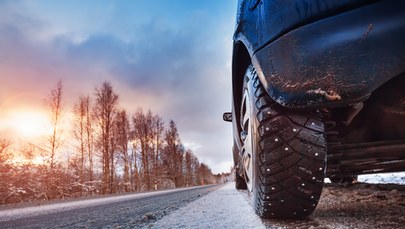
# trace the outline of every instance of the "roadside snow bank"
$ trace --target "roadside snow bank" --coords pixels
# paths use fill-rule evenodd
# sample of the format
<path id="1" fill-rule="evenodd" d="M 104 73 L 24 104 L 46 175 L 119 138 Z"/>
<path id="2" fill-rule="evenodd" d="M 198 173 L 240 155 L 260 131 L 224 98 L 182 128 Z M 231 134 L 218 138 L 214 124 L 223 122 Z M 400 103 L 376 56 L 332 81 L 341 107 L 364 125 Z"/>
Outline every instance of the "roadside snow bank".
<path id="1" fill-rule="evenodd" d="M 395 173 L 386 173 L 367 175 L 362 175 L 358 177 L 358 181 L 361 182 L 376 184 L 380 183 L 386 184 L 390 183 L 395 184 L 405 184 L 405 172 L 399 172 Z"/>
<path id="2" fill-rule="evenodd" d="M 241 193 L 234 188 L 236 184 L 232 183 L 228 183 L 223 187 L 215 191 L 208 194 L 178 210 L 171 214 L 164 217 L 160 220 L 151 225 L 151 228 L 265 228 L 260 218 L 254 213 L 253 209 L 249 203 L 247 193 Z"/>

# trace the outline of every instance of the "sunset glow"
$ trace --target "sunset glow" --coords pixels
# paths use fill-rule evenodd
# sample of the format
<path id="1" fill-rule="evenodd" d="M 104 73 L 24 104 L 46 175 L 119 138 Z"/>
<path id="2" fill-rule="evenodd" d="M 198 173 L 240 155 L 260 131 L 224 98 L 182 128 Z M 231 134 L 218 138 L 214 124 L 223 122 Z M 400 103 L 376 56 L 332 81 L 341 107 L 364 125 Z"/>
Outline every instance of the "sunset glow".
<path id="1" fill-rule="evenodd" d="M 43 136 L 50 133 L 51 129 L 48 119 L 46 115 L 40 112 L 36 111 L 19 110 L 17 111 L 10 112 L 7 118 L 8 128 L 13 130 L 13 131 L 17 136 L 15 137 L 28 138 L 34 138 Z"/>
<path id="2" fill-rule="evenodd" d="M 230 110 L 231 92 L 231 77 L 232 38 L 235 22 L 235 11 L 238 1 L 217 1 L 213 0 L 199 1 L 157 1 L 152 4 L 148 1 L 106 1 L 102 4 L 96 4 L 92 1 L 57 1 L 39 0 L 37 1 L 0 1 L 0 58 L 5 61 L 0 62 L 0 138 L 11 140 L 13 148 L 19 149 L 23 143 L 38 144 L 46 144 L 52 131 L 49 116 L 49 106 L 45 101 L 49 96 L 51 90 L 60 79 L 63 85 L 62 102 L 63 100 L 62 119 L 59 125 L 65 148 L 72 147 L 67 142 L 73 138 L 72 111 L 80 96 L 91 96 L 93 106 L 95 88 L 105 81 L 109 82 L 118 93 L 120 108 L 125 108 L 131 117 L 139 107 L 151 111 L 162 116 L 166 124 L 171 120 L 175 120 L 182 135 L 183 143 L 187 144 L 199 158 L 201 162 L 210 163 L 213 172 L 226 172 L 233 163 L 231 153 L 232 143 L 231 126 L 224 123 L 220 117 L 223 112 Z"/>
<path id="3" fill-rule="evenodd" d="M 11 162 L 16 165 L 27 164 L 38 165 L 42 165 L 46 164 L 46 163 L 45 159 L 41 156 L 35 156 L 31 159 L 28 159 L 22 156 L 15 156 Z"/>
<path id="4" fill-rule="evenodd" d="M 126 193 L 213 184 L 230 180 L 229 173 L 233 163 L 231 151 L 232 142 L 231 125 L 224 123 L 221 118 L 223 112 L 230 110 L 231 92 L 231 64 L 236 2 L 211 0 L 199 1 L 102 1 L 90 1 L 70 0 L 0 1 L 0 120 L 0 205 L 81 197 L 103 194 Z"/>

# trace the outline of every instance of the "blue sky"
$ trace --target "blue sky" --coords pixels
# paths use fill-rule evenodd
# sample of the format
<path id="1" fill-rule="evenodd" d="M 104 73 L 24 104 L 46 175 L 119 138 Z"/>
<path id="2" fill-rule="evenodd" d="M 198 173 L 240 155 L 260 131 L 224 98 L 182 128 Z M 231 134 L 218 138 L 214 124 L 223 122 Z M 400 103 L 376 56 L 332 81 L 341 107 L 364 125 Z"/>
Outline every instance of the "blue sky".
<path id="1" fill-rule="evenodd" d="M 95 88 L 105 80 L 110 81 L 120 97 L 120 104 L 132 115 L 138 107 L 150 109 L 164 118 L 167 123 L 172 118 L 177 124 L 183 141 L 202 161 L 206 163 L 216 172 L 227 172 L 232 164 L 231 145 L 231 125 L 222 121 L 222 112 L 231 110 L 231 64 L 232 40 L 236 11 L 236 0 L 200 0 L 108 1 L 91 0 L 83 1 L 59 1 L 47 0 L 25 1 L 0 1 L 0 112 L 0 137 L 11 134 L 10 128 L 6 128 L 7 111 L 20 108 L 29 109 L 43 105 L 43 100 L 49 90 L 60 79 L 64 82 L 65 109 L 68 113 L 79 96 L 93 93 Z"/>

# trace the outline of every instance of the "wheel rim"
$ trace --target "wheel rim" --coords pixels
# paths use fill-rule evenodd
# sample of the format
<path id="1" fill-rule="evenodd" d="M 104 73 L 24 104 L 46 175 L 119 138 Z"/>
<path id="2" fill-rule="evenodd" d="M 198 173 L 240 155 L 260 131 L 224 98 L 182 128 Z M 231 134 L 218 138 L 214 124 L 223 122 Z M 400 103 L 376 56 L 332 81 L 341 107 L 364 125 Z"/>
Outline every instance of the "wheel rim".
<path id="1" fill-rule="evenodd" d="M 243 143 L 242 152 L 243 150 L 243 167 L 244 167 L 246 183 L 249 191 L 252 192 L 253 190 L 253 183 L 252 185 L 253 177 L 253 169 L 252 164 L 253 166 L 252 160 L 253 156 L 252 133 L 251 107 L 251 104 L 248 89 L 245 88 L 243 96 L 241 113 L 241 128 L 242 130 L 241 135 L 241 139 Z"/>

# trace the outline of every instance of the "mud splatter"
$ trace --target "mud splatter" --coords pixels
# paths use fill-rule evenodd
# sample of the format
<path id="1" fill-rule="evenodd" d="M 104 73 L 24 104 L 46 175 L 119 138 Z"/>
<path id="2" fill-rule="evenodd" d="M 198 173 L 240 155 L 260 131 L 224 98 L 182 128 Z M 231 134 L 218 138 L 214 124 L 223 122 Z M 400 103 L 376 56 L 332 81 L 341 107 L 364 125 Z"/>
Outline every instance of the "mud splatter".
<path id="1" fill-rule="evenodd" d="M 365 39 L 365 37 L 366 39 L 368 35 L 371 31 L 373 27 L 373 25 L 371 22 L 368 26 L 367 30 L 366 31 L 363 35 L 361 39 L 361 41 Z"/>
<path id="2" fill-rule="evenodd" d="M 341 100 L 341 96 L 336 92 L 332 90 L 326 91 L 323 90 L 319 88 L 318 89 L 312 90 L 307 91 L 307 93 L 311 94 L 315 94 L 325 96 L 325 98 L 329 101 L 334 101 Z"/>

